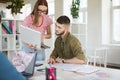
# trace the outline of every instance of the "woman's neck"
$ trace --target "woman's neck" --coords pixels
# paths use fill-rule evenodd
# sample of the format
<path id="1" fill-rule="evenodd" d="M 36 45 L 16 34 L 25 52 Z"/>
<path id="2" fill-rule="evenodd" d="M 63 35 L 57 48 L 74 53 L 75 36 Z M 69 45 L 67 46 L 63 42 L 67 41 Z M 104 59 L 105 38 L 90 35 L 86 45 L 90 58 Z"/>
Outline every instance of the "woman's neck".
<path id="1" fill-rule="evenodd" d="M 43 21 L 43 17 L 41 16 L 36 16 L 32 15 L 33 25 L 37 27 L 40 27 L 41 26 Z"/>

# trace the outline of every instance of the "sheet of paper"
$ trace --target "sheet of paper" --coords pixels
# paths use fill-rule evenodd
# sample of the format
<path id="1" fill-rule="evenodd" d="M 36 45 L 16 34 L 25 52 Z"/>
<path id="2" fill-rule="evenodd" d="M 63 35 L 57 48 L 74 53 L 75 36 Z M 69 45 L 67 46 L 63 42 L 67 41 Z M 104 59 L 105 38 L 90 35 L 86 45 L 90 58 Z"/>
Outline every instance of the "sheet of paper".
<path id="1" fill-rule="evenodd" d="M 103 79 L 93 76 L 89 75 L 91 76 L 81 76 L 83 77 L 79 76 L 75 77 L 75 79 L 73 80 L 103 80 Z"/>
<path id="2" fill-rule="evenodd" d="M 95 72 L 99 70 L 99 68 L 97 67 L 92 66 L 88 65 L 83 65 L 69 64 L 62 64 L 59 63 L 52 65 L 53 67 L 60 68 L 67 71 L 72 71 L 79 72 L 85 74 L 87 74 Z"/>
<path id="3" fill-rule="evenodd" d="M 95 72 L 99 70 L 99 68 L 92 66 L 86 65 L 81 66 L 79 69 L 78 68 L 76 72 L 78 72 L 82 73 L 87 74 Z"/>

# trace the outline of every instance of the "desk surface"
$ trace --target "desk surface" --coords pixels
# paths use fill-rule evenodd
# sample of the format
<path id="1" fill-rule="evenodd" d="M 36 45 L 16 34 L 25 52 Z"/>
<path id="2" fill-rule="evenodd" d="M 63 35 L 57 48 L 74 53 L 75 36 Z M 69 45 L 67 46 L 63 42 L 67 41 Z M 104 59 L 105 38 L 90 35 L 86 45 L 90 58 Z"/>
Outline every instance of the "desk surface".
<path id="1" fill-rule="evenodd" d="M 57 80 L 120 80 L 120 70 L 119 69 L 115 69 L 105 68 L 99 67 L 99 71 L 97 71 L 93 73 L 89 74 L 84 74 L 80 73 L 76 72 L 78 73 L 74 72 L 66 71 L 60 68 L 58 67 L 60 66 L 56 67 L 57 69 Z M 45 65 L 38 67 L 36 67 L 35 71 L 34 76 L 29 80 L 46 80 L 45 75 L 45 71 L 36 71 L 37 69 L 41 68 L 45 68 Z"/>

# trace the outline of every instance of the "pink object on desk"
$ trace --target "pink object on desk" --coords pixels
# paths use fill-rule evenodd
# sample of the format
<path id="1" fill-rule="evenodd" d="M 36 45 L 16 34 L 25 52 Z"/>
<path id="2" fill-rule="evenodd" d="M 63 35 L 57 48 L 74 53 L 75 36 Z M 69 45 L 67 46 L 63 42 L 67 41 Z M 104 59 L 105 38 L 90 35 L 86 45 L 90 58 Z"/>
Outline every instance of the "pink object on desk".
<path id="1" fill-rule="evenodd" d="M 102 72 L 99 72 L 95 74 L 98 75 L 100 77 L 104 78 L 111 77 L 106 73 Z"/>

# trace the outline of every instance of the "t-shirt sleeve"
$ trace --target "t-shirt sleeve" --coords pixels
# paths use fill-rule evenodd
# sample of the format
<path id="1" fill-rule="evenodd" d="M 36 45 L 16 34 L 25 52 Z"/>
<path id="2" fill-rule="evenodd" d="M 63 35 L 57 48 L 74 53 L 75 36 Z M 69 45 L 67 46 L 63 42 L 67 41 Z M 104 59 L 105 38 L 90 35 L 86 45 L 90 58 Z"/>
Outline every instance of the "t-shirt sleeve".
<path id="1" fill-rule="evenodd" d="M 46 15 L 47 25 L 48 26 L 52 24 L 53 24 L 53 22 L 50 16 Z"/>
<path id="2" fill-rule="evenodd" d="M 28 15 L 24 20 L 22 24 L 24 26 L 28 26 L 29 28 L 32 24 L 32 22 L 31 15 Z"/>
<path id="3" fill-rule="evenodd" d="M 27 80 L 21 73 L 17 71 L 15 67 L 13 66 L 11 62 L 9 62 L 8 58 L 2 53 L 0 51 L 0 80 Z"/>
<path id="4" fill-rule="evenodd" d="M 85 56 L 82 50 L 81 44 L 78 39 L 74 39 L 70 41 L 73 41 L 71 42 L 71 46 L 74 57 L 75 57 L 81 60 L 85 60 Z"/>

